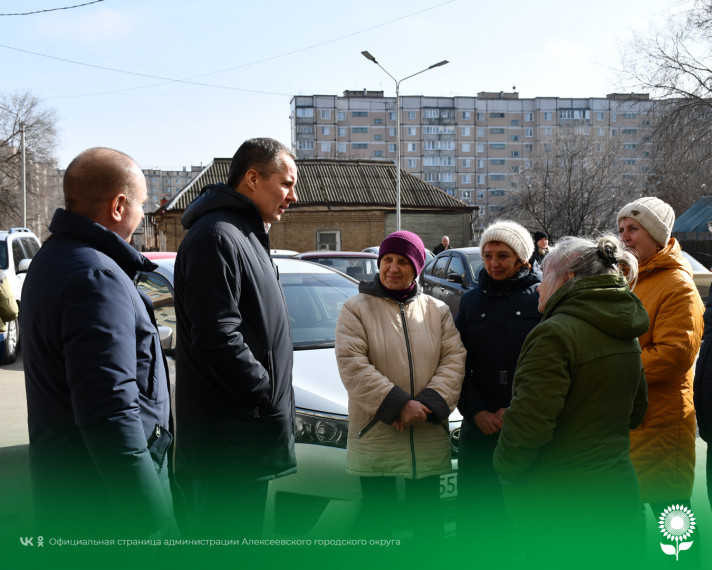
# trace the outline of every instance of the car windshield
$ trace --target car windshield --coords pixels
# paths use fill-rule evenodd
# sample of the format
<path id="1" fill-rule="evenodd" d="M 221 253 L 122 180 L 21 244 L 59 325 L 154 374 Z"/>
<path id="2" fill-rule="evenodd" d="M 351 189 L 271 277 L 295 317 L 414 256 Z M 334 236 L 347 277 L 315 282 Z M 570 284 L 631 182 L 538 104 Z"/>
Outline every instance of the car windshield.
<path id="1" fill-rule="evenodd" d="M 329 348 L 334 347 L 336 321 L 344 301 L 358 292 L 357 284 L 335 273 L 280 273 L 280 279 L 287 303 L 294 349 Z"/>

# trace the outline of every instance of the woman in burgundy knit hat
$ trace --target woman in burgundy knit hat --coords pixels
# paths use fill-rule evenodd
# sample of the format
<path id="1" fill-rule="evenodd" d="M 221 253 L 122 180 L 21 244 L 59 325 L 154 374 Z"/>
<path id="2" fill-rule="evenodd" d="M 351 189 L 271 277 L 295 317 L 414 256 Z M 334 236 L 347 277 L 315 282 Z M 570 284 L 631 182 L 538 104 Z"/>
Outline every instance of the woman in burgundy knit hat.
<path id="1" fill-rule="evenodd" d="M 440 475 L 451 471 L 448 418 L 457 403 L 464 374 L 465 351 L 447 305 L 423 293 L 416 280 L 425 263 L 425 248 L 419 236 L 406 230 L 389 234 L 380 246 L 378 259 L 379 271 L 371 283 L 361 282 L 359 294 L 347 300 L 340 313 L 336 331 L 336 354 L 341 378 L 349 394 L 349 432 L 347 444 L 347 472 L 360 477 L 363 494 L 363 506 L 357 530 L 382 537 L 389 536 L 397 499 L 396 486 L 397 477 L 405 479 L 407 515 L 417 538 L 443 536 L 442 520 L 438 517 L 439 485 Z"/>

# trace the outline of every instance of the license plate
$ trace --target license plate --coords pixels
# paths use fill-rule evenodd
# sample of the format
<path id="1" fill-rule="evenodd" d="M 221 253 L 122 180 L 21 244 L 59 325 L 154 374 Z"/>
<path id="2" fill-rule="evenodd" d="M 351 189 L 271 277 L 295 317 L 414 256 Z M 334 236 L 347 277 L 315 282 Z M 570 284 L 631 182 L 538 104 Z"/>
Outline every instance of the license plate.
<path id="1" fill-rule="evenodd" d="M 447 498 L 457 496 L 457 473 L 451 472 L 440 476 L 440 499 Z"/>

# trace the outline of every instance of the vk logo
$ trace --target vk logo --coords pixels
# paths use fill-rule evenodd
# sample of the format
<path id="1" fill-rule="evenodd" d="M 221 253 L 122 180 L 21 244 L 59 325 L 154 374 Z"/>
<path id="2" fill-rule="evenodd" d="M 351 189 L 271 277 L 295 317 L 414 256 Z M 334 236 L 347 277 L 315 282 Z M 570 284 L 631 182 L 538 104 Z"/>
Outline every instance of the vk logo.
<path id="1" fill-rule="evenodd" d="M 23 546 L 34 546 L 33 542 L 34 538 L 32 537 L 22 537 L 21 536 L 20 541 Z"/>

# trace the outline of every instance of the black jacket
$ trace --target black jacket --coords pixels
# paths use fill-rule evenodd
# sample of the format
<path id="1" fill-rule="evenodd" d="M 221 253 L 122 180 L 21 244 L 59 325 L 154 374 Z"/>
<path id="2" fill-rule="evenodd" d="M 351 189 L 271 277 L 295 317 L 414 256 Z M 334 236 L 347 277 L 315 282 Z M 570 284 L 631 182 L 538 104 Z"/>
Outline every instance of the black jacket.
<path id="1" fill-rule="evenodd" d="M 704 330 L 701 347 L 697 360 L 694 379 L 694 403 L 698 426 L 701 438 L 708 443 L 712 443 L 712 294 L 707 300 L 704 316 Z"/>
<path id="2" fill-rule="evenodd" d="M 514 373 L 521 348 L 527 335 L 538 323 L 541 316 L 538 310 L 538 296 L 536 289 L 540 279 L 525 267 L 511 279 L 500 282 L 491 279 L 483 267 L 477 282 L 472 289 L 463 295 L 455 321 L 467 353 L 466 372 L 458 408 L 463 417 L 470 420 L 479 412 L 485 410 L 492 412 L 509 406 Z"/>
<path id="3" fill-rule="evenodd" d="M 292 344 L 286 303 L 275 266 L 269 254 L 269 240 L 259 213 L 253 202 L 224 184 L 205 187 L 200 196 L 191 203 L 183 216 L 183 224 L 189 231 L 180 246 L 175 265 L 175 292 L 177 323 L 176 382 L 177 468 L 196 478 L 253 480 L 275 478 L 295 471 L 294 436 L 294 399 L 292 385 Z"/>
<path id="4" fill-rule="evenodd" d="M 133 281 L 138 271 L 156 267 L 113 232 L 78 214 L 58 209 L 49 228 L 52 233 L 33 260 L 24 284 L 21 311 L 22 347 L 27 392 L 30 463 L 38 532 L 56 531 L 64 535 L 97 536 L 118 532 L 128 536 L 147 536 L 170 524 L 172 513 L 165 460 L 171 440 L 169 428 L 169 391 L 167 374 L 150 300 L 136 288 Z"/>

